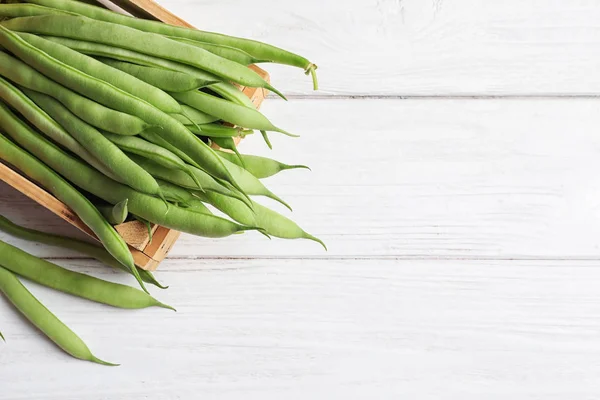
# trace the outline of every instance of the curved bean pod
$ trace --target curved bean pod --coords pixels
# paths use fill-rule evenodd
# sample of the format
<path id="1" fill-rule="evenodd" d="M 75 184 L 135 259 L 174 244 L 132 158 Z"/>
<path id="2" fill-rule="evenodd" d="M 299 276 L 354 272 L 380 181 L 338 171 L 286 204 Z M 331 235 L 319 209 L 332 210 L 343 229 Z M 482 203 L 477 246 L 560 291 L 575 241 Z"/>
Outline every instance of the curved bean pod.
<path id="1" fill-rule="evenodd" d="M 102 160 L 113 176 L 117 176 L 119 181 L 139 191 L 153 195 L 161 196 L 160 188 L 152 176 L 133 162 L 112 142 L 93 127 L 77 117 L 59 102 L 52 97 L 23 88 L 24 93 L 61 125 L 80 143 L 85 146 L 96 158 Z"/>
<path id="2" fill-rule="evenodd" d="M 159 88 L 121 70 L 99 61 L 89 56 L 80 53 L 58 43 L 47 40 L 38 36 L 26 33 L 18 33 L 20 37 L 30 44 L 43 51 L 52 57 L 91 76 L 102 80 L 112 85 L 146 101 L 166 113 L 181 113 L 181 106 L 170 96 Z"/>
<path id="3" fill-rule="evenodd" d="M 14 18 L 0 23 L 11 30 L 46 35 L 88 40 L 124 48 L 190 65 L 214 74 L 224 79 L 238 83 L 245 86 L 265 88 L 285 98 L 281 93 L 267 82 L 254 71 L 244 66 L 211 53 L 203 49 L 169 39 L 162 35 L 138 30 L 124 25 L 71 15 L 48 14 L 40 16 Z"/>
<path id="4" fill-rule="evenodd" d="M 220 80 L 207 80 L 195 77 L 182 72 L 168 70 L 160 68 L 144 66 L 107 58 L 99 58 L 100 61 L 105 64 L 121 71 L 157 88 L 167 91 L 174 92 L 182 92 L 197 89 L 221 82 Z M 179 113 L 181 112 L 168 111 L 162 110 L 169 113 Z"/>
<path id="5" fill-rule="evenodd" d="M 196 125 L 201 125 L 205 124 L 212 123 L 219 120 L 219 118 L 205 113 L 187 105 L 182 104 L 182 115 L 178 114 L 172 114 L 172 117 L 176 119 L 180 122 L 189 127 L 191 122 Z"/>
<path id="6" fill-rule="evenodd" d="M 306 74 L 312 74 L 314 90 L 319 89 L 316 74 L 317 66 L 304 57 L 271 45 L 266 44 L 258 41 L 187 28 L 168 25 L 163 23 L 130 17 L 95 6 L 72 0 L 29 0 L 33 3 L 79 14 L 99 20 L 123 24 L 139 30 L 158 33 L 164 35 L 186 38 L 204 42 L 230 46 L 243 50 L 258 59 L 289 65 L 304 69 Z"/>
<path id="7" fill-rule="evenodd" d="M 34 256 L 0 240 L 0 266 L 14 273 L 27 279 L 56 290 L 93 301 L 124 309 L 140 309 L 155 306 L 174 310 L 171 306 L 165 305 L 144 292 L 128 286 L 99 279 L 92 276 L 69 270 L 47 261 Z"/>
<path id="8" fill-rule="evenodd" d="M 101 161 L 97 159 L 66 131 L 44 111 L 40 108 L 20 90 L 2 77 L 0 77 L 0 98 L 7 104 L 16 110 L 26 119 L 43 133 L 54 141 L 58 143 L 88 162 L 92 166 L 111 178 L 115 176 L 109 170 Z"/>
<path id="9" fill-rule="evenodd" d="M 107 205 L 105 204 L 101 205 L 97 205 L 98 209 L 108 222 L 113 225 L 117 225 L 121 224 L 125 222 L 128 216 L 128 208 L 127 206 L 128 200 L 126 199 L 114 205 Z"/>
<path id="10" fill-rule="evenodd" d="M 244 160 L 241 157 L 234 140 L 230 137 L 217 137 L 209 136 L 210 140 L 215 144 L 221 148 L 233 151 L 238 158 L 238 163 L 236 164 L 241 164 L 242 168 L 245 168 Z"/>
<path id="11" fill-rule="evenodd" d="M 244 128 L 279 132 L 291 136 L 295 136 L 273 125 L 265 116 L 255 109 L 233 103 L 200 91 L 188 91 L 190 92 L 172 93 L 170 94 L 179 101 L 210 115 L 213 115 L 222 120 Z"/>
<path id="12" fill-rule="evenodd" d="M 301 165 L 289 165 L 264 157 L 250 155 L 240 154 L 240 158 L 244 161 L 243 166 L 236 155 L 228 152 L 218 151 L 216 152 L 222 157 L 233 163 L 237 164 L 245 169 L 257 178 L 261 179 L 270 177 L 284 170 L 297 169 L 306 169 L 310 170 L 309 166 Z"/>
<path id="13" fill-rule="evenodd" d="M 226 167 L 236 178 L 244 189 L 244 193 L 251 195 L 258 195 L 270 198 L 280 203 L 291 210 L 291 207 L 284 201 L 272 192 L 257 178 L 249 172 L 240 166 L 225 159 L 223 159 Z"/>
<path id="14" fill-rule="evenodd" d="M 128 272 L 129 270 L 108 253 L 104 248 L 88 242 L 83 241 L 73 238 L 56 235 L 27 228 L 17 225 L 0 215 L 0 230 L 18 238 L 25 240 L 73 250 L 91 257 L 113 268 Z M 154 285 L 162 289 L 167 288 L 158 282 L 151 272 L 136 267 L 143 281 Z"/>
<path id="15" fill-rule="evenodd" d="M 106 132 L 103 135 L 122 150 L 130 154 L 135 154 L 151 160 L 156 163 L 170 169 L 174 169 L 183 171 L 189 175 L 200 188 L 201 184 L 197 179 L 195 174 L 191 171 L 189 166 L 180 158 L 169 150 L 138 137 L 127 137 Z M 128 157 L 131 162 L 136 165 L 136 168 L 142 168 Z"/>
<path id="16" fill-rule="evenodd" d="M 55 98 L 68 108 L 71 112 L 90 124 L 111 132 L 126 135 L 136 135 L 151 126 L 137 117 L 114 110 L 99 104 L 64 87 L 51 80 L 25 63 L 5 53 L 0 51 L 0 75 L 26 88 L 43 93 Z"/>
<path id="17" fill-rule="evenodd" d="M 210 204 L 240 223 L 252 223 L 264 229 L 266 234 L 281 238 L 290 239 L 297 239 L 302 238 L 312 240 L 322 245 L 327 250 L 326 245 L 319 239 L 301 229 L 297 224 L 284 216 L 253 201 L 253 212 L 246 208 L 242 207 L 238 200 L 227 197 L 217 193 L 207 193 L 197 194 L 201 199 Z"/>
<path id="18" fill-rule="evenodd" d="M 249 230 L 260 230 L 259 228 L 239 225 L 226 219 L 211 215 L 196 213 L 168 204 L 166 211 L 164 202 L 151 196 L 136 191 L 124 185 L 110 179 L 65 152 L 26 126 L 27 129 L 7 130 L 10 136 L 22 147 L 37 157 L 51 168 L 82 189 L 110 203 L 115 204 L 125 199 L 129 200 L 128 204 L 130 212 L 135 215 L 162 226 L 195 235 L 214 238 L 225 237 L 237 233 Z M 113 228 L 103 220 L 108 227 L 114 232 Z M 0 117 L 0 125 L 5 120 Z M 0 151 L 4 148 L 9 146 L 0 146 Z"/>
<path id="19" fill-rule="evenodd" d="M 0 267 L 0 290 L 15 307 L 35 326 L 40 330 L 58 346 L 67 353 L 74 357 L 82 360 L 89 361 L 108 366 L 117 366 L 118 364 L 109 363 L 99 359 L 93 355 L 82 339 L 73 332 L 32 295 L 22 283 L 18 280 L 16 276 L 4 268 Z"/>
<path id="20" fill-rule="evenodd" d="M 209 123 L 207 124 L 198 124 L 198 126 L 188 126 L 188 129 L 193 133 L 200 136 L 213 137 L 226 138 L 239 137 L 243 137 L 254 132 L 251 130 L 245 130 L 241 128 L 226 126 L 222 124 L 216 123 Z"/>
<path id="21" fill-rule="evenodd" d="M 16 167 L 26 175 L 39 183 L 57 198 L 69 206 L 94 233 L 113 257 L 128 268 L 144 289 L 144 285 L 134 264 L 132 255 L 123 239 L 103 217 L 91 202 L 55 172 L 47 166 L 33 157 L 0 134 L 0 158 Z M 0 128 L 14 138 L 33 131 L 9 111 L 4 105 L 0 103 Z M 111 180 L 95 170 L 94 170 L 82 162 L 79 163 L 105 179 Z M 39 135 L 39 140 L 45 140 Z"/>
<path id="22" fill-rule="evenodd" d="M 256 107 L 249 97 L 244 94 L 239 88 L 232 84 L 228 82 L 222 82 L 209 86 L 207 89 L 212 92 L 223 98 L 241 106 L 245 106 L 256 111 Z"/>
<path id="23" fill-rule="evenodd" d="M 168 36 L 170 39 L 201 48 L 221 57 L 235 62 L 239 64 L 247 66 L 256 63 L 264 62 L 266 61 L 256 59 L 246 52 L 237 48 L 229 46 L 203 42 L 174 36 Z"/>

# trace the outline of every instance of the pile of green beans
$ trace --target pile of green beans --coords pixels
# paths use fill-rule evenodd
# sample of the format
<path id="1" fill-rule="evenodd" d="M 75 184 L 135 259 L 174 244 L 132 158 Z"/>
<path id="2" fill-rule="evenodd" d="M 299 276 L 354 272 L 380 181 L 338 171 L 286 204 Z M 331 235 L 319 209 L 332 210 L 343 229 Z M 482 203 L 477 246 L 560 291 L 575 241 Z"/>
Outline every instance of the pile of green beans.
<path id="1" fill-rule="evenodd" d="M 308 239 L 326 245 L 285 216 L 256 201 L 256 195 L 274 200 L 291 210 L 290 206 L 260 181 L 284 171 L 309 167 L 241 153 L 237 148 L 239 140 L 257 131 L 271 149 L 267 131 L 297 137 L 265 117 L 239 87 L 263 88 L 285 99 L 284 95 L 248 65 L 259 63 L 277 63 L 301 68 L 313 77 L 313 86 L 317 90 L 316 65 L 304 57 L 266 43 L 130 17 L 78 0 L 37 0 L 0 2 L 0 160 L 33 180 L 71 208 L 97 237 L 102 246 L 20 227 L 0 215 L 0 230 L 18 238 L 71 249 L 96 259 L 106 265 L 133 275 L 144 291 L 78 273 L 36 257 L 0 240 L 0 291 L 20 312 L 68 354 L 83 360 L 114 366 L 95 357 L 83 342 L 22 285 L 20 277 L 75 296 L 129 310 L 154 306 L 173 309 L 150 296 L 144 283 L 164 288 L 151 273 L 135 265 L 131 251 L 113 226 L 133 219 L 208 238 L 222 238 L 249 231 L 284 239 Z"/>

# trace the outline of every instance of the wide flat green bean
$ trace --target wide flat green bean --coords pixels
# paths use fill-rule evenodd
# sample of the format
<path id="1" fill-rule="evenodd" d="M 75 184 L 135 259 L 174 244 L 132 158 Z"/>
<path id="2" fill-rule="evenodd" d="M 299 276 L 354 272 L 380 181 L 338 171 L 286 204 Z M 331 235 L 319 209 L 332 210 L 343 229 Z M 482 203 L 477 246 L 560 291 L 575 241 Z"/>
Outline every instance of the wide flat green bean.
<path id="1" fill-rule="evenodd" d="M 119 181 L 139 191 L 153 195 L 161 195 L 160 189 L 153 177 L 131 160 L 112 142 L 96 129 L 72 113 L 58 101 L 47 95 L 26 89 L 21 90 L 63 127 L 80 143 L 90 151 L 94 157 L 103 161 L 113 176 L 117 176 Z M 113 134 L 120 137 L 124 136 Z"/>
<path id="2" fill-rule="evenodd" d="M 232 153 L 221 151 L 217 151 L 218 154 L 229 161 L 236 164 L 245 169 L 257 178 L 261 179 L 270 177 L 284 170 L 297 169 L 311 169 L 307 166 L 303 165 L 288 165 L 272 159 L 253 155 L 240 154 L 239 156 L 243 162 L 243 166 L 240 162 L 237 155 Z"/>
<path id="3" fill-rule="evenodd" d="M 230 46 L 243 50 L 258 59 L 303 68 L 306 74 L 312 74 L 314 90 L 319 89 L 316 74 L 317 66 L 304 57 L 274 46 L 258 41 L 182 27 L 178 27 L 154 21 L 130 17 L 99 7 L 72 0 L 30 0 L 30 2 L 66 11 L 73 12 L 99 20 L 123 24 L 143 31 L 159 33 L 159 34 L 186 38 L 204 42 Z"/>
<path id="4" fill-rule="evenodd" d="M 0 75 L 22 86 L 32 90 L 46 94 L 58 100 L 77 116 L 92 125 L 114 133 L 126 135 L 135 135 L 147 129 L 151 126 L 137 117 L 111 109 L 80 95 L 53 81 L 18 59 L 0 51 Z"/>
<path id="5" fill-rule="evenodd" d="M 124 25 L 71 15 L 48 15 L 14 18 L 0 23 L 10 29 L 16 31 L 86 40 L 112 45 L 187 64 L 209 72 L 227 80 L 235 82 L 245 86 L 265 88 L 285 98 L 281 93 L 254 71 L 242 65 L 218 56 L 198 47 L 172 40 L 161 35 L 149 32 L 144 32 Z"/>
<path id="6" fill-rule="evenodd" d="M 127 272 L 130 272 L 124 265 L 119 262 L 109 253 L 104 248 L 91 243 L 72 238 L 39 231 L 27 228 L 17 225 L 0 215 L 0 230 L 15 237 L 25 240 L 73 250 L 91 257 L 110 267 Z M 151 272 L 136 267 L 140 276 L 144 282 L 152 284 L 160 288 L 167 288 L 158 282 Z"/>
<path id="7" fill-rule="evenodd" d="M 118 364 L 113 364 L 99 359 L 93 355 L 85 343 L 72 331 L 53 314 L 40 302 L 28 290 L 18 279 L 14 274 L 4 268 L 0 267 L 0 290 L 15 307 L 35 326 L 64 351 L 74 357 L 82 360 L 89 361 L 108 366 L 115 366 Z"/>
<path id="8" fill-rule="evenodd" d="M 20 90 L 15 86 L 0 76 L 0 97 L 4 102 L 17 111 L 30 123 L 51 139 L 80 157 L 92 166 L 106 175 L 110 177 L 115 177 L 104 164 L 90 153 L 85 147 L 76 140 L 61 126 Z"/>
<path id="9" fill-rule="evenodd" d="M 104 218 L 91 202 L 54 171 L 0 134 L 0 158 L 16 167 L 26 175 L 38 182 L 58 199 L 68 205 L 94 233 L 112 256 L 128 268 L 144 289 L 144 285 L 134 264 L 133 257 L 126 244 L 122 238 Z M 16 117 L 4 105 L 0 103 L 0 131 L 4 131 L 14 138 L 28 132 L 33 132 L 30 128 Z M 111 180 L 82 162 L 78 162 L 105 179 Z M 38 135 L 40 141 L 45 139 Z"/>
<path id="10" fill-rule="evenodd" d="M 146 101 L 166 113 L 181 113 L 181 106 L 170 96 L 163 90 L 119 69 L 78 52 L 60 44 L 35 35 L 21 32 L 18 35 L 32 45 L 43 51 L 52 57 L 84 73 L 109 83 L 122 90 Z"/>
<path id="11" fill-rule="evenodd" d="M 150 67 L 112 59 L 108 58 L 98 58 L 101 62 L 132 76 L 155 87 L 166 91 L 175 92 L 181 92 L 194 90 L 221 82 L 220 80 L 207 80 L 198 78 L 182 72 L 167 70 L 163 68 Z M 166 112 L 175 113 L 172 111 L 162 110 Z"/>
<path id="12" fill-rule="evenodd" d="M 158 301 L 143 291 L 121 284 L 110 282 L 77 272 L 66 269 L 43 259 L 34 256 L 0 240 L 0 266 L 14 273 L 27 279 L 56 290 L 93 301 L 124 309 L 140 309 L 155 306 L 169 309 L 173 308 Z"/>
<path id="13" fill-rule="evenodd" d="M 7 131 L 17 143 L 74 184 L 86 191 L 110 203 L 115 204 L 125 199 L 129 200 L 128 205 L 131 213 L 159 225 L 195 235 L 215 238 L 229 236 L 233 234 L 249 230 L 257 230 L 256 227 L 243 226 L 220 217 L 191 212 L 179 207 L 167 204 L 165 209 L 165 204 L 159 199 L 136 191 L 124 185 L 110 179 L 65 152 L 29 128 Z M 114 230 L 110 225 L 106 223 L 112 230 Z M 0 123 L 4 120 L 0 117 Z"/>

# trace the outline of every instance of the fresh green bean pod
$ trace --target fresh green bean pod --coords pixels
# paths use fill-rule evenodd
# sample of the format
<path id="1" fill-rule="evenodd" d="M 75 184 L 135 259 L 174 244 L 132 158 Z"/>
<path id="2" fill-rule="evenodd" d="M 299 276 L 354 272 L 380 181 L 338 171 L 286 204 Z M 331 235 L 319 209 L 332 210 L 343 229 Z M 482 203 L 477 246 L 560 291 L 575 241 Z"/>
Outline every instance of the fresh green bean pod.
<path id="1" fill-rule="evenodd" d="M 240 206 L 239 200 L 230 198 L 217 193 L 207 193 L 197 194 L 202 200 L 212 205 L 235 220 L 241 223 L 251 223 L 264 229 L 266 234 L 276 237 L 288 239 L 297 239 L 302 238 L 312 240 L 318 242 L 327 250 L 325 244 L 319 239 L 301 229 L 297 224 L 284 216 L 253 201 L 253 211 Z"/>
<path id="2" fill-rule="evenodd" d="M 219 120 L 219 118 L 205 113 L 189 106 L 182 103 L 182 106 L 183 115 L 177 114 L 171 114 L 171 116 L 188 127 L 189 130 L 190 122 L 193 124 L 191 126 L 207 124 L 212 123 Z"/>
<path id="3" fill-rule="evenodd" d="M 307 166 L 303 165 L 288 165 L 275 160 L 264 157 L 242 154 L 239 155 L 240 159 L 238 159 L 238 155 L 222 151 L 217 151 L 218 154 L 229 161 L 236 164 L 245 169 L 257 178 L 261 179 L 270 177 L 284 170 L 297 169 L 311 169 Z M 243 164 L 241 164 L 241 160 L 243 160 Z"/>
<path id="4" fill-rule="evenodd" d="M 152 130 L 149 130 L 139 135 L 149 142 L 154 144 L 160 146 L 176 155 L 181 158 L 185 162 L 198 168 L 201 166 L 197 162 L 184 152 L 178 148 L 174 146 L 169 142 L 162 137 L 156 132 Z"/>
<path id="5" fill-rule="evenodd" d="M 157 180 L 165 196 L 168 200 L 177 204 L 182 207 L 187 208 L 189 207 L 189 201 L 195 197 L 188 190 L 170 182 L 161 179 L 157 179 Z"/>
<path id="6" fill-rule="evenodd" d="M 247 107 L 256 111 L 256 107 L 249 97 L 244 94 L 239 88 L 232 84 L 228 82 L 221 82 L 206 88 L 224 99 L 234 103 L 238 105 Z"/>
<path id="7" fill-rule="evenodd" d="M 0 51 L 0 75 L 26 88 L 43 93 L 55 98 L 68 108 L 71 112 L 92 125 L 111 132 L 126 135 L 134 135 L 142 132 L 151 126 L 138 117 L 117 111 L 101 105 L 58 84 L 16 58 Z"/>
<path id="8" fill-rule="evenodd" d="M 127 272 L 130 272 L 124 265 L 119 262 L 103 248 L 94 244 L 73 238 L 61 236 L 39 231 L 22 227 L 13 223 L 0 214 L 0 230 L 15 237 L 25 240 L 73 250 L 91 257 L 110 267 Z M 152 284 L 160 288 L 167 288 L 158 282 L 151 272 L 137 267 L 140 276 L 144 282 Z"/>
<path id="9" fill-rule="evenodd" d="M 203 42 L 225 45 L 240 49 L 258 59 L 297 67 L 304 69 L 306 74 L 312 74 L 314 90 L 319 89 L 316 74 L 317 66 L 304 57 L 271 45 L 266 44 L 258 41 L 182 27 L 178 27 L 154 21 L 134 18 L 81 2 L 72 0 L 29 0 L 33 3 L 79 14 L 99 20 L 126 25 L 139 30 L 171 36 L 186 38 Z"/>
<path id="10" fill-rule="evenodd" d="M 196 126 L 188 126 L 188 129 L 193 133 L 200 136 L 211 137 L 227 138 L 238 137 L 243 137 L 254 132 L 250 130 L 244 130 L 243 128 L 226 126 L 222 124 L 218 123 L 209 123 L 207 124 L 199 124 Z"/>
<path id="11" fill-rule="evenodd" d="M 154 162 L 167 168 L 172 169 L 181 170 L 190 176 L 196 183 L 199 188 L 201 184 L 185 162 L 180 158 L 169 150 L 138 137 L 127 137 L 104 132 L 105 137 L 117 146 L 122 150 L 130 154 L 135 154 L 145 158 L 150 159 Z M 130 162 L 135 163 L 137 168 L 142 168 L 136 163 L 132 161 Z"/>
<path id="12" fill-rule="evenodd" d="M 40 16 L 14 18 L 0 23 L 9 29 L 15 31 L 93 41 L 128 49 L 155 56 L 187 64 L 219 76 L 224 79 L 238 83 L 245 86 L 265 88 L 285 98 L 281 93 L 254 71 L 244 66 L 211 53 L 203 49 L 166 38 L 162 35 L 149 32 L 144 32 L 124 25 L 71 15 L 48 14 Z"/>
<path id="13" fill-rule="evenodd" d="M 103 161 L 113 176 L 119 177 L 119 181 L 139 191 L 153 195 L 161 196 L 160 188 L 152 176 L 129 159 L 117 146 L 91 125 L 80 119 L 55 99 L 44 94 L 26 89 L 22 89 L 24 93 L 63 127 L 80 143 L 85 146 L 94 157 Z M 124 137 L 119 135 L 113 134 L 114 136 Z"/>
<path id="14" fill-rule="evenodd" d="M 181 113 L 181 107 L 174 99 L 165 92 L 159 88 L 110 65 L 101 62 L 89 56 L 80 53 L 65 46 L 28 33 L 18 33 L 20 37 L 33 46 L 43 51 L 52 57 L 84 73 L 99 79 L 146 101 L 166 113 Z"/>
<path id="15" fill-rule="evenodd" d="M 50 262 L 36 257 L 4 242 L 0 241 L 0 266 L 18 275 L 47 287 L 96 302 L 105 304 L 115 307 L 127 309 L 140 309 L 155 306 L 169 309 L 173 308 L 158 301 L 145 292 L 128 286 L 99 279 L 91 276 L 66 269 Z"/>
<path id="16" fill-rule="evenodd" d="M 132 255 L 123 239 L 103 217 L 93 204 L 66 181 L 58 175 L 56 168 L 47 162 L 48 158 L 44 159 L 38 154 L 40 161 L 33 157 L 0 134 L 0 158 L 16 167 L 29 177 L 38 182 L 60 200 L 69 206 L 96 235 L 111 255 L 126 267 L 136 278 L 142 287 L 145 287 L 134 264 Z M 26 136 L 30 133 L 36 135 L 40 142 L 50 143 L 33 131 L 19 119 L 4 105 L 0 102 L 0 131 L 6 132 L 14 139 L 18 137 Z M 78 161 L 79 164 L 108 181 L 114 182 L 99 172 Z M 57 146 L 52 147 L 62 152 Z M 61 160 L 55 160 L 57 164 Z"/>
<path id="17" fill-rule="evenodd" d="M 238 158 L 238 164 L 241 164 L 242 168 L 245 168 L 244 161 L 241 157 L 234 140 L 230 137 L 215 137 L 209 136 L 210 140 L 215 144 L 221 148 L 233 151 Z"/>
<path id="18" fill-rule="evenodd" d="M 93 355 L 85 343 L 72 331 L 53 314 L 40 302 L 28 290 L 18 279 L 14 274 L 4 268 L 0 267 L 0 290 L 13 305 L 36 327 L 64 351 L 74 357 L 82 360 L 89 361 L 108 366 L 115 366 L 118 364 L 113 364 L 99 359 Z"/>
<path id="19" fill-rule="evenodd" d="M 38 5 L 35 4 L 11 3 L 4 4 L 0 3 L 0 17 L 11 18 L 37 16 L 52 14 L 66 15 L 81 15 L 81 14 L 60 10 L 55 8 Z"/>
<path id="20" fill-rule="evenodd" d="M 249 230 L 260 230 L 255 227 L 243 226 L 220 217 L 192 212 L 169 204 L 165 205 L 162 201 L 156 198 L 136 191 L 124 185 L 110 179 L 65 152 L 29 128 L 25 129 L 7 129 L 7 133 L 21 146 L 55 171 L 82 189 L 112 204 L 128 199 L 129 210 L 132 214 L 143 218 L 154 223 L 165 227 L 200 236 L 215 238 L 223 237 Z M 0 117 L 0 129 L 4 119 Z M 103 220 L 110 229 L 114 232 L 113 228 Z M 0 151 L 5 147 L 9 146 L 0 146 Z"/>
<path id="21" fill-rule="evenodd" d="M 0 77 L 0 98 L 8 105 L 19 112 L 21 115 L 48 137 L 72 152 L 109 177 L 115 177 L 105 165 L 95 157 L 81 144 L 76 140 L 61 126 L 55 121 L 44 111 L 40 108 L 20 90 L 2 77 Z"/>
<path id="22" fill-rule="evenodd" d="M 99 58 L 100 61 L 105 64 L 121 71 L 157 88 L 171 92 L 182 92 L 201 88 L 221 82 L 220 80 L 209 80 L 198 78 L 182 72 L 173 71 L 160 68 L 144 66 L 107 58 Z M 168 111 L 162 110 L 169 113 L 177 113 L 179 112 Z"/>
<path id="23" fill-rule="evenodd" d="M 229 46 L 203 42 L 174 36 L 169 36 L 169 39 L 175 40 L 184 43 L 201 48 L 219 56 L 224 58 L 246 66 L 256 63 L 263 62 L 262 60 L 257 60 L 249 54 L 242 50 Z"/>
<path id="24" fill-rule="evenodd" d="M 45 39 L 58 43 L 84 54 L 127 62 L 139 65 L 165 69 L 173 71 L 185 73 L 203 81 L 213 81 L 222 79 L 215 75 L 197 68 L 171 60 L 165 59 L 118 47 L 90 41 L 79 40 L 61 37 L 43 35 Z"/>
<path id="25" fill-rule="evenodd" d="M 128 208 L 127 206 L 128 200 L 126 199 L 114 205 L 107 204 L 97 205 L 98 209 L 108 222 L 113 225 L 117 225 L 121 224 L 125 222 L 128 216 Z"/>
<path id="26" fill-rule="evenodd" d="M 206 170 L 214 176 L 228 181 L 235 186 L 236 183 L 213 150 L 188 131 L 185 126 L 150 104 L 122 90 L 99 79 L 83 73 L 47 55 L 23 40 L 19 36 L 0 25 L 0 43 L 35 68 L 41 71 L 46 75 L 79 93 L 116 110 L 136 116 L 150 124 L 160 128 L 161 135 L 192 157 Z M 30 17 L 35 19 L 45 17 Z M 36 23 L 45 22 L 41 20 Z M 111 130 L 106 131 L 117 133 Z"/>
<path id="27" fill-rule="evenodd" d="M 245 107 L 200 91 L 188 91 L 190 92 L 172 93 L 170 94 L 179 101 L 208 114 L 213 115 L 222 120 L 244 128 L 279 132 L 291 136 L 295 136 L 275 126 L 263 115 L 257 110 L 253 108 Z"/>
<path id="28" fill-rule="evenodd" d="M 243 168 L 236 164 L 229 161 L 224 158 L 224 163 L 231 173 L 238 180 L 244 191 L 244 193 L 251 195 L 258 195 L 270 198 L 280 203 L 291 210 L 291 207 L 284 201 L 268 189 L 259 179 Z"/>

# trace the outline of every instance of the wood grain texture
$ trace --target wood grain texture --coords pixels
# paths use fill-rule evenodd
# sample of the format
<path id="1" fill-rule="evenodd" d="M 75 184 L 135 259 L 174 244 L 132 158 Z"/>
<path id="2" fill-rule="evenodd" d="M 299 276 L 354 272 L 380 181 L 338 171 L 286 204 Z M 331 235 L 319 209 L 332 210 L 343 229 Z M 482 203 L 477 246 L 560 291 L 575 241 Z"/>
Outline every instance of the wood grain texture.
<path id="1" fill-rule="evenodd" d="M 270 156 L 288 163 L 305 163 L 313 169 L 290 171 L 264 181 L 266 185 L 292 205 L 294 212 L 290 213 L 271 200 L 256 198 L 261 202 L 291 217 L 303 228 L 326 241 L 329 253 L 313 242 L 303 241 L 268 240 L 256 232 L 215 240 L 183 235 L 172 251 L 173 257 L 374 257 L 378 258 L 495 257 L 577 257 L 600 258 L 600 218 L 598 194 L 600 189 L 594 174 L 600 168 L 597 102 L 593 100 L 550 100 L 533 102 L 528 100 L 319 100 L 296 100 L 291 102 L 267 101 L 262 110 L 279 125 L 302 136 L 296 139 L 272 134 L 274 151 L 268 150 L 259 136 L 248 138 L 241 146 L 242 151 Z M 0 208 L 21 220 L 33 214 L 4 189 Z M 44 221 L 48 218 L 37 212 L 37 217 Z"/>
<path id="2" fill-rule="evenodd" d="M 555 1 L 525 0 L 483 1 L 475 0 L 348 0 L 341 5 L 337 0 L 307 0 L 295 4 L 273 0 L 257 0 L 250 3 L 243 0 L 216 1 L 212 0 L 160 0 L 161 4 L 198 28 L 262 40 L 304 55 L 319 66 L 321 91 L 313 92 L 309 77 L 304 77 L 301 70 L 289 67 L 269 66 L 274 86 L 288 94 L 317 96 L 326 95 L 404 96 L 477 95 L 600 95 L 600 36 L 597 31 L 600 18 L 600 2 L 587 0 Z M 227 15 L 227 24 L 222 23 L 222 15 Z"/>
<path id="3" fill-rule="evenodd" d="M 199 260 L 192 264 L 185 260 L 170 260 L 158 277 L 172 286 L 156 295 L 178 308 L 177 314 L 160 308 L 135 312 L 114 310 L 27 284 L 40 298 L 81 336 L 100 357 L 123 364 L 118 368 L 106 368 L 69 359 L 28 325 L 0 298 L 0 319 L 7 343 L 0 343 L 0 371 L 3 400 L 42 398 L 49 400 L 91 400 L 192 399 L 201 394 L 203 399 L 395 399 L 400 398 L 437 399 L 594 399 L 600 391 L 600 384 L 596 378 L 600 372 L 599 321 L 591 316 L 600 314 L 600 272 L 598 262 L 574 261 L 414 261 Z M 130 277 L 94 267 L 90 262 L 66 262 L 67 266 L 116 281 L 131 283 Z"/>

